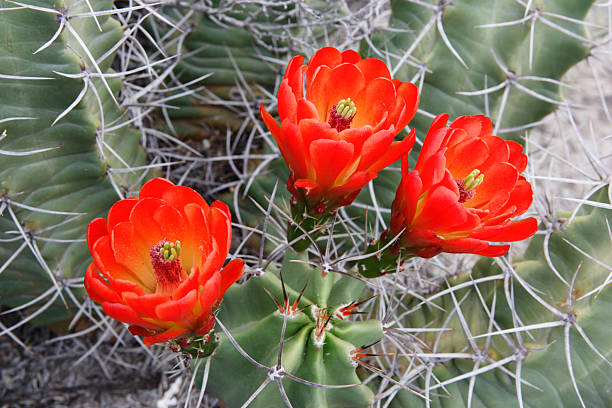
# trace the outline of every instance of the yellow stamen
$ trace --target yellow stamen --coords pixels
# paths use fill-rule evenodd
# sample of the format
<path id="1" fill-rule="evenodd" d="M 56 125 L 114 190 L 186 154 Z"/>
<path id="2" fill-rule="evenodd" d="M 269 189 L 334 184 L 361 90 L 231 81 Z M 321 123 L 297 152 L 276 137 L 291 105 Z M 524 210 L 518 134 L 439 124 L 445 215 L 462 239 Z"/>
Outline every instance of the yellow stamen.
<path id="1" fill-rule="evenodd" d="M 166 260 L 172 261 L 176 259 L 180 256 L 181 248 L 180 241 L 176 240 L 175 243 L 167 242 L 160 248 L 160 253 L 163 259 Z"/>
<path id="2" fill-rule="evenodd" d="M 475 188 L 481 184 L 483 182 L 484 178 L 484 174 L 480 173 L 480 170 L 476 169 L 474 169 L 465 179 L 464 181 L 463 188 L 465 191 L 469 191 Z"/>
<path id="3" fill-rule="evenodd" d="M 349 98 L 339 101 L 336 105 L 336 113 L 346 119 L 352 118 L 356 113 L 357 109 L 353 101 Z"/>

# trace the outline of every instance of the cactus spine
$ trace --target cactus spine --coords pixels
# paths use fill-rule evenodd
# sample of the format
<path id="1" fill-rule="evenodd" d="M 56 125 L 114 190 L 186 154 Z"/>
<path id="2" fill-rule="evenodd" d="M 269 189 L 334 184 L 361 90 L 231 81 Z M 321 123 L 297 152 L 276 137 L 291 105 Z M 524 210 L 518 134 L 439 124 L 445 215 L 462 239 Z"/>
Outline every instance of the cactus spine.
<path id="1" fill-rule="evenodd" d="M 70 318 L 81 306 L 82 292 L 77 283 L 90 260 L 84 239 L 86 225 L 93 217 L 104 214 L 117 198 L 137 189 L 150 170 L 130 170 L 146 163 L 144 150 L 139 145 L 140 134 L 127 126 L 118 126 L 129 119 L 117 104 L 121 81 L 114 76 L 111 65 L 117 52 L 111 49 L 121 38 L 119 23 L 109 16 L 97 16 L 101 32 L 90 15 L 67 20 L 67 14 L 85 14 L 90 11 L 85 3 L 66 8 L 64 3 L 43 2 L 48 11 L 25 8 L 0 12 L 0 37 L 5 47 L 0 47 L 2 55 L 0 85 L 3 101 L 0 108 L 1 128 L 6 135 L 1 142 L 0 181 L 2 200 L 0 207 L 0 238 L 5 240 L 0 247 L 0 297 L 4 305 L 20 306 L 34 300 L 34 317 L 47 324 Z M 112 1 L 98 1 L 95 10 L 109 10 Z M 6 8 L 14 7 L 10 2 L 2 1 L 1 6 Z"/>

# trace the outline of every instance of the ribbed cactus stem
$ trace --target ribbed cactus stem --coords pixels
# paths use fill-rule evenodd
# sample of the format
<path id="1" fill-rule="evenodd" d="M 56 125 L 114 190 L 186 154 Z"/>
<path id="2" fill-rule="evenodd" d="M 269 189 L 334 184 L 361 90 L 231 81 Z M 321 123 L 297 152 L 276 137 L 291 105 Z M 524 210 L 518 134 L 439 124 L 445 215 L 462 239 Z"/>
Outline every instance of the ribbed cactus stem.
<path id="1" fill-rule="evenodd" d="M 340 320 L 334 313 L 348 307 L 356 315 L 360 295 L 365 285 L 356 279 L 332 273 L 322 276 L 321 270 L 309 267 L 307 254 L 288 250 L 281 269 L 282 275 L 272 267 L 259 277 L 251 279 L 241 286 L 232 286 L 226 294 L 218 316 L 244 350 L 256 360 L 276 370 L 280 337 L 283 332 L 282 370 L 308 381 L 326 384 L 359 384 L 345 389 L 327 389 L 323 394 L 321 388 L 311 387 L 284 379 L 283 383 L 288 395 L 293 396 L 292 406 L 343 407 L 367 407 L 373 399 L 373 393 L 364 385 L 356 374 L 355 350 L 379 340 L 382 335 L 381 323 L 376 320 L 357 320 L 349 315 Z M 241 406 L 260 385 L 259 368 L 244 362 L 244 357 L 235 349 L 225 336 L 221 336 L 220 346 L 212 358 L 211 372 L 217 373 L 209 378 L 210 392 L 224 399 L 228 406 Z M 258 408 L 284 406 L 278 393 L 263 393 L 254 400 L 251 406 Z M 236 377 L 243 378 L 239 392 L 235 386 Z"/>

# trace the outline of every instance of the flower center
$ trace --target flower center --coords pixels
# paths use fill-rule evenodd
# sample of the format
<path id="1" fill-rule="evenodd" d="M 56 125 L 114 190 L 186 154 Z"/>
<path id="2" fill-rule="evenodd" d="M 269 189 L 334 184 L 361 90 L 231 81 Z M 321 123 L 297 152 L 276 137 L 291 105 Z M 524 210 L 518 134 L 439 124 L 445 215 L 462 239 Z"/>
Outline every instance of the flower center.
<path id="1" fill-rule="evenodd" d="M 459 202 L 462 203 L 471 199 L 476 194 L 474 189 L 482 183 L 484 179 L 484 175 L 478 169 L 474 169 L 464 180 L 458 179 L 454 180 L 457 184 L 459 191 Z"/>
<path id="2" fill-rule="evenodd" d="M 330 126 L 336 128 L 340 132 L 345 129 L 350 128 L 350 124 L 356 113 L 357 109 L 353 101 L 349 98 L 341 100 L 331 108 L 328 124 L 329 122 Z"/>
<path id="3" fill-rule="evenodd" d="M 150 255 L 154 271 L 158 286 L 158 292 L 167 293 L 177 288 L 181 281 L 183 273 L 179 258 L 181 250 L 181 244 L 178 240 L 173 243 L 164 239 L 150 249 Z"/>

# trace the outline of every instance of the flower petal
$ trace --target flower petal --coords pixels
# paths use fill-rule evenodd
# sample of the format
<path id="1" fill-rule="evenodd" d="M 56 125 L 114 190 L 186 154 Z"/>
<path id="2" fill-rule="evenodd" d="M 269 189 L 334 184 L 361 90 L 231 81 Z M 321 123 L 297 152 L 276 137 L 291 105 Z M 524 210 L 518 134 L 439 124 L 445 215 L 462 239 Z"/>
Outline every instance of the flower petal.
<path id="1" fill-rule="evenodd" d="M 139 296 L 138 294 L 128 292 L 123 294 L 123 301 L 133 310 L 138 314 L 156 319 L 156 308 L 157 306 L 170 300 L 168 296 L 163 294 L 153 293 Z"/>
<path id="2" fill-rule="evenodd" d="M 483 130 L 483 125 L 487 125 L 481 120 L 480 114 L 476 116 L 462 116 L 453 121 L 449 127 L 456 129 L 461 129 L 465 130 L 470 137 L 481 137 L 481 133 Z"/>
<path id="3" fill-rule="evenodd" d="M 501 245 L 497 246 L 491 245 L 486 248 L 487 249 L 471 252 L 478 255 L 490 257 L 495 257 L 505 255 L 508 251 L 510 247 L 510 245 Z"/>
<path id="4" fill-rule="evenodd" d="M 264 122 L 277 142 L 279 144 L 280 130 L 280 126 L 264 108 L 263 104 L 260 104 L 260 114 L 264 121 Z"/>
<path id="5" fill-rule="evenodd" d="M 528 161 L 527 157 L 523 152 L 523 148 L 520 144 L 513 141 L 505 141 L 508 147 L 510 152 L 510 156 L 508 161 L 516 167 L 519 173 L 525 170 Z"/>
<path id="6" fill-rule="evenodd" d="M 424 163 L 423 167 L 419 171 L 420 177 L 423 185 L 423 189 L 427 190 L 431 188 L 435 185 L 441 182 L 447 172 L 445 164 L 446 164 L 446 159 L 442 150 L 436 154 L 432 156 Z"/>
<path id="7" fill-rule="evenodd" d="M 158 207 L 165 204 L 165 202 L 157 198 L 145 198 L 140 200 L 134 207 L 130 215 L 130 221 L 134 228 L 135 237 L 140 240 L 144 247 L 148 247 L 149 248 L 161 241 L 165 237 L 158 222 L 153 219 L 152 215 Z"/>
<path id="8" fill-rule="evenodd" d="M 350 195 L 353 193 L 357 193 L 368 183 L 378 175 L 376 173 L 372 172 L 357 171 L 351 175 L 349 179 L 343 184 L 330 190 L 327 196 L 331 200 L 338 200 L 345 196 Z M 341 201 L 341 205 L 348 205 L 355 199 L 356 195 Z"/>
<path id="9" fill-rule="evenodd" d="M 359 165 L 359 170 L 367 169 L 385 154 L 391 145 L 395 136 L 394 133 L 386 130 L 382 130 L 368 137 L 363 144 L 361 151 L 361 159 Z"/>
<path id="10" fill-rule="evenodd" d="M 288 166 L 297 177 L 306 177 L 309 173 L 309 159 L 307 153 L 307 145 L 304 141 L 303 136 L 305 134 L 301 129 L 302 123 L 311 122 L 311 120 L 304 120 L 300 122 L 300 128 L 288 120 L 285 120 L 282 125 L 281 130 L 281 136 L 282 146 L 280 143 L 278 147 L 282 147 L 281 152 Z M 306 135 L 315 137 L 317 135 Z M 316 123 L 321 123 L 317 121 Z"/>
<path id="11" fill-rule="evenodd" d="M 278 111 L 281 122 L 287 119 L 295 123 L 297 119 L 297 101 L 292 89 L 291 88 L 288 83 L 288 80 L 284 80 L 281 84 L 279 88 L 278 97 Z"/>
<path id="12" fill-rule="evenodd" d="M 328 123 L 310 119 L 306 119 L 299 122 L 299 131 L 303 141 L 303 148 L 308 149 L 313 141 L 321 139 L 339 140 L 339 135 L 336 129 L 332 128 Z"/>
<path id="13" fill-rule="evenodd" d="M 327 66 L 320 66 L 312 73 L 312 79 L 308 79 L 308 85 L 306 89 L 306 99 L 312 102 L 317 110 L 319 120 L 326 123 L 328 119 L 328 113 L 331 108 L 328 104 L 327 91 L 330 80 L 331 72 L 331 68 Z M 311 70 L 310 64 L 307 73 Z"/>
<path id="14" fill-rule="evenodd" d="M 113 205 L 109 211 L 107 218 L 107 230 L 111 231 L 115 225 L 121 222 L 128 221 L 131 211 L 138 201 L 138 199 L 132 198 L 118 201 Z"/>
<path id="15" fill-rule="evenodd" d="M 101 304 L 105 313 L 109 316 L 116 320 L 129 324 L 133 324 L 147 329 L 159 329 L 159 326 L 149 322 L 140 317 L 135 311 L 126 305 L 118 303 L 105 302 Z"/>
<path id="16" fill-rule="evenodd" d="M 192 245 L 192 239 L 186 232 L 189 230 L 182 214 L 176 208 L 166 205 L 160 205 L 150 214 L 160 227 L 161 232 L 165 239 L 173 242 L 177 240 L 181 241 L 182 246 Z"/>
<path id="17" fill-rule="evenodd" d="M 496 163 L 491 166 L 484 175 L 484 181 L 476 188 L 476 192 L 473 198 L 465 202 L 465 206 L 483 209 L 489 209 L 489 203 L 493 197 L 503 194 L 510 194 L 518 180 L 518 172 L 514 166 L 508 163 Z M 491 209 L 492 212 L 500 208 Z"/>
<path id="18" fill-rule="evenodd" d="M 397 192 L 396 197 L 392 205 L 392 216 L 390 225 L 390 229 L 393 235 L 397 235 L 405 226 L 412 225 L 414 216 L 417 209 L 418 200 L 421 195 L 423 184 L 419 175 L 419 172 L 415 170 L 403 177 Z"/>
<path id="19" fill-rule="evenodd" d="M 158 319 L 163 321 L 181 323 L 186 320 L 193 311 L 195 305 L 198 298 L 196 289 L 194 289 L 186 295 L 176 300 L 170 300 L 155 307 L 155 313 Z"/>
<path id="20" fill-rule="evenodd" d="M 150 247 L 142 244 L 140 239 L 136 237 L 133 225 L 129 222 L 121 222 L 114 227 L 111 233 L 110 243 L 116 262 L 128 269 L 135 280 L 139 282 L 149 291 L 154 291 L 157 285 L 157 281 L 154 274 L 149 252 Z"/>
<path id="21" fill-rule="evenodd" d="M 120 302 L 121 300 L 117 294 L 101 276 L 93 263 L 88 268 L 85 275 L 84 286 L 88 294 L 93 301 L 101 303 L 106 301 L 109 302 Z"/>
<path id="22" fill-rule="evenodd" d="M 244 261 L 241 259 L 234 259 L 227 264 L 220 272 L 221 276 L 220 288 L 219 292 L 221 297 L 225 293 L 230 286 L 234 283 L 242 276 L 244 268 Z"/>
<path id="23" fill-rule="evenodd" d="M 298 122 L 304 119 L 316 119 L 318 122 L 320 118 L 315 105 L 311 102 L 306 99 L 300 99 L 297 103 L 297 120 Z"/>
<path id="24" fill-rule="evenodd" d="M 384 62 L 376 58 L 367 58 L 360 61 L 356 64 L 363 73 L 366 82 L 369 82 L 379 77 L 391 79 L 391 75 L 388 68 Z"/>
<path id="25" fill-rule="evenodd" d="M 348 49 L 350 50 L 346 50 L 341 53 L 342 59 L 342 63 L 351 63 L 355 64 L 359 63 L 362 59 L 359 53 L 353 50 Z"/>
<path id="26" fill-rule="evenodd" d="M 536 219 L 532 217 L 518 221 L 511 222 L 493 231 L 493 234 L 484 230 L 483 232 L 477 231 L 470 236 L 477 238 L 493 242 L 510 242 L 522 240 L 532 236 L 537 232 L 538 227 L 538 223 Z"/>
<path id="27" fill-rule="evenodd" d="M 106 219 L 102 218 L 96 218 L 89 223 L 86 234 L 87 243 L 90 251 L 93 251 L 93 246 L 99 238 L 108 234 L 106 225 L 107 225 Z"/>
<path id="28" fill-rule="evenodd" d="M 310 59 L 308 63 L 308 67 L 306 72 L 307 82 L 307 88 L 311 88 L 313 79 L 318 68 L 323 65 L 329 67 L 330 69 L 342 63 L 342 56 L 340 52 L 336 49 L 332 47 L 323 47 L 316 51 Z"/>
<path id="29" fill-rule="evenodd" d="M 201 308 L 200 317 L 206 320 L 217 304 L 219 299 L 222 297 L 221 286 L 222 279 L 221 274 L 217 272 L 212 275 L 207 281 L 201 291 L 199 300 Z"/>
<path id="30" fill-rule="evenodd" d="M 397 97 L 395 87 L 392 81 L 387 78 L 376 78 L 365 83 L 365 93 L 364 98 L 360 100 L 354 97 L 357 111 L 352 123 L 353 127 L 360 127 L 377 123 L 392 111 L 395 105 Z"/>
<path id="31" fill-rule="evenodd" d="M 157 343 L 161 343 L 172 339 L 177 338 L 189 332 L 189 330 L 181 327 L 172 328 L 165 331 L 161 333 L 150 336 L 144 337 L 142 340 L 146 346 L 150 346 Z"/>
<path id="32" fill-rule="evenodd" d="M 210 223 L 211 233 L 220 249 L 226 253 L 228 252 L 231 244 L 231 220 L 227 213 L 229 212 L 227 205 L 219 201 L 215 201 L 211 207 L 209 219 Z"/>
<path id="33" fill-rule="evenodd" d="M 422 229 L 436 231 L 438 234 L 446 232 L 453 231 L 453 227 L 466 223 L 471 215 L 466 210 L 464 206 L 458 202 L 458 198 L 455 192 L 450 190 L 445 187 L 440 186 L 434 188 L 427 193 L 423 200 L 424 203 L 421 211 L 417 216 L 413 223 L 414 227 Z"/>
<path id="34" fill-rule="evenodd" d="M 142 187 L 139 193 L 139 199 L 150 197 L 161 198 L 165 191 L 175 186 L 173 183 L 166 179 L 158 177 L 150 180 Z"/>
<path id="35" fill-rule="evenodd" d="M 284 77 L 288 82 L 294 94 L 297 99 L 301 99 L 303 90 L 303 64 L 304 58 L 301 56 L 296 56 L 291 59 L 287 67 Z"/>
<path id="36" fill-rule="evenodd" d="M 387 167 L 391 164 L 397 161 L 411 150 L 415 142 L 415 133 L 413 128 L 410 133 L 401 141 L 393 142 L 388 150 L 375 162 L 367 169 L 368 171 L 377 172 Z M 394 132 L 391 128 L 392 134 Z"/>
<path id="37" fill-rule="evenodd" d="M 431 127 L 424 141 L 416 164 L 414 169 L 421 171 L 426 161 L 440 150 L 445 139 L 449 131 L 447 128 L 441 127 L 433 129 Z M 432 126 L 433 128 L 434 123 L 441 124 L 448 116 L 442 114 L 435 118 Z"/>
<path id="38" fill-rule="evenodd" d="M 354 149 L 353 145 L 344 141 L 337 141 L 325 139 L 314 140 L 310 146 L 310 154 L 316 174 L 316 178 L 317 182 L 323 191 L 326 191 L 335 185 L 335 181 L 345 168 L 350 165 Z"/>
<path id="39" fill-rule="evenodd" d="M 338 136 L 340 140 L 344 140 L 354 146 L 354 159 L 362 155 L 362 149 L 365 142 L 369 140 L 372 135 L 372 130 L 370 126 L 358 128 L 349 128 L 344 130 L 340 132 Z"/>
<path id="40" fill-rule="evenodd" d="M 397 89 L 397 95 L 403 99 L 405 104 L 405 111 L 403 116 L 394 116 L 398 114 L 395 112 L 390 116 L 389 121 L 395 124 L 396 129 L 400 130 L 406 127 L 408 123 L 413 118 L 417 111 L 419 105 L 420 99 L 418 88 L 414 84 L 407 82 L 403 82 Z"/>
<path id="41" fill-rule="evenodd" d="M 446 166 L 455 179 L 464 179 L 475 169 L 480 169 L 480 165 L 484 162 L 488 154 L 488 148 L 486 143 L 480 138 L 473 138 L 464 141 L 453 146 L 453 147 L 446 151 L 445 155 L 447 161 Z"/>
<path id="42" fill-rule="evenodd" d="M 507 162 L 510 156 L 509 147 L 506 141 L 496 136 L 487 136 L 482 139 L 488 146 L 488 156 L 484 162 L 479 167 L 480 172 L 486 172 L 493 164 L 501 162 Z"/>
<path id="43" fill-rule="evenodd" d="M 357 96 L 364 87 L 365 83 L 362 72 L 353 64 L 347 63 L 343 63 L 332 69 L 322 66 L 317 70 L 311 84 L 307 90 L 307 99 L 311 101 L 317 108 L 319 114 L 319 118 L 327 122 L 329 113 L 333 106 L 341 100 L 349 98 L 355 100 Z"/>

